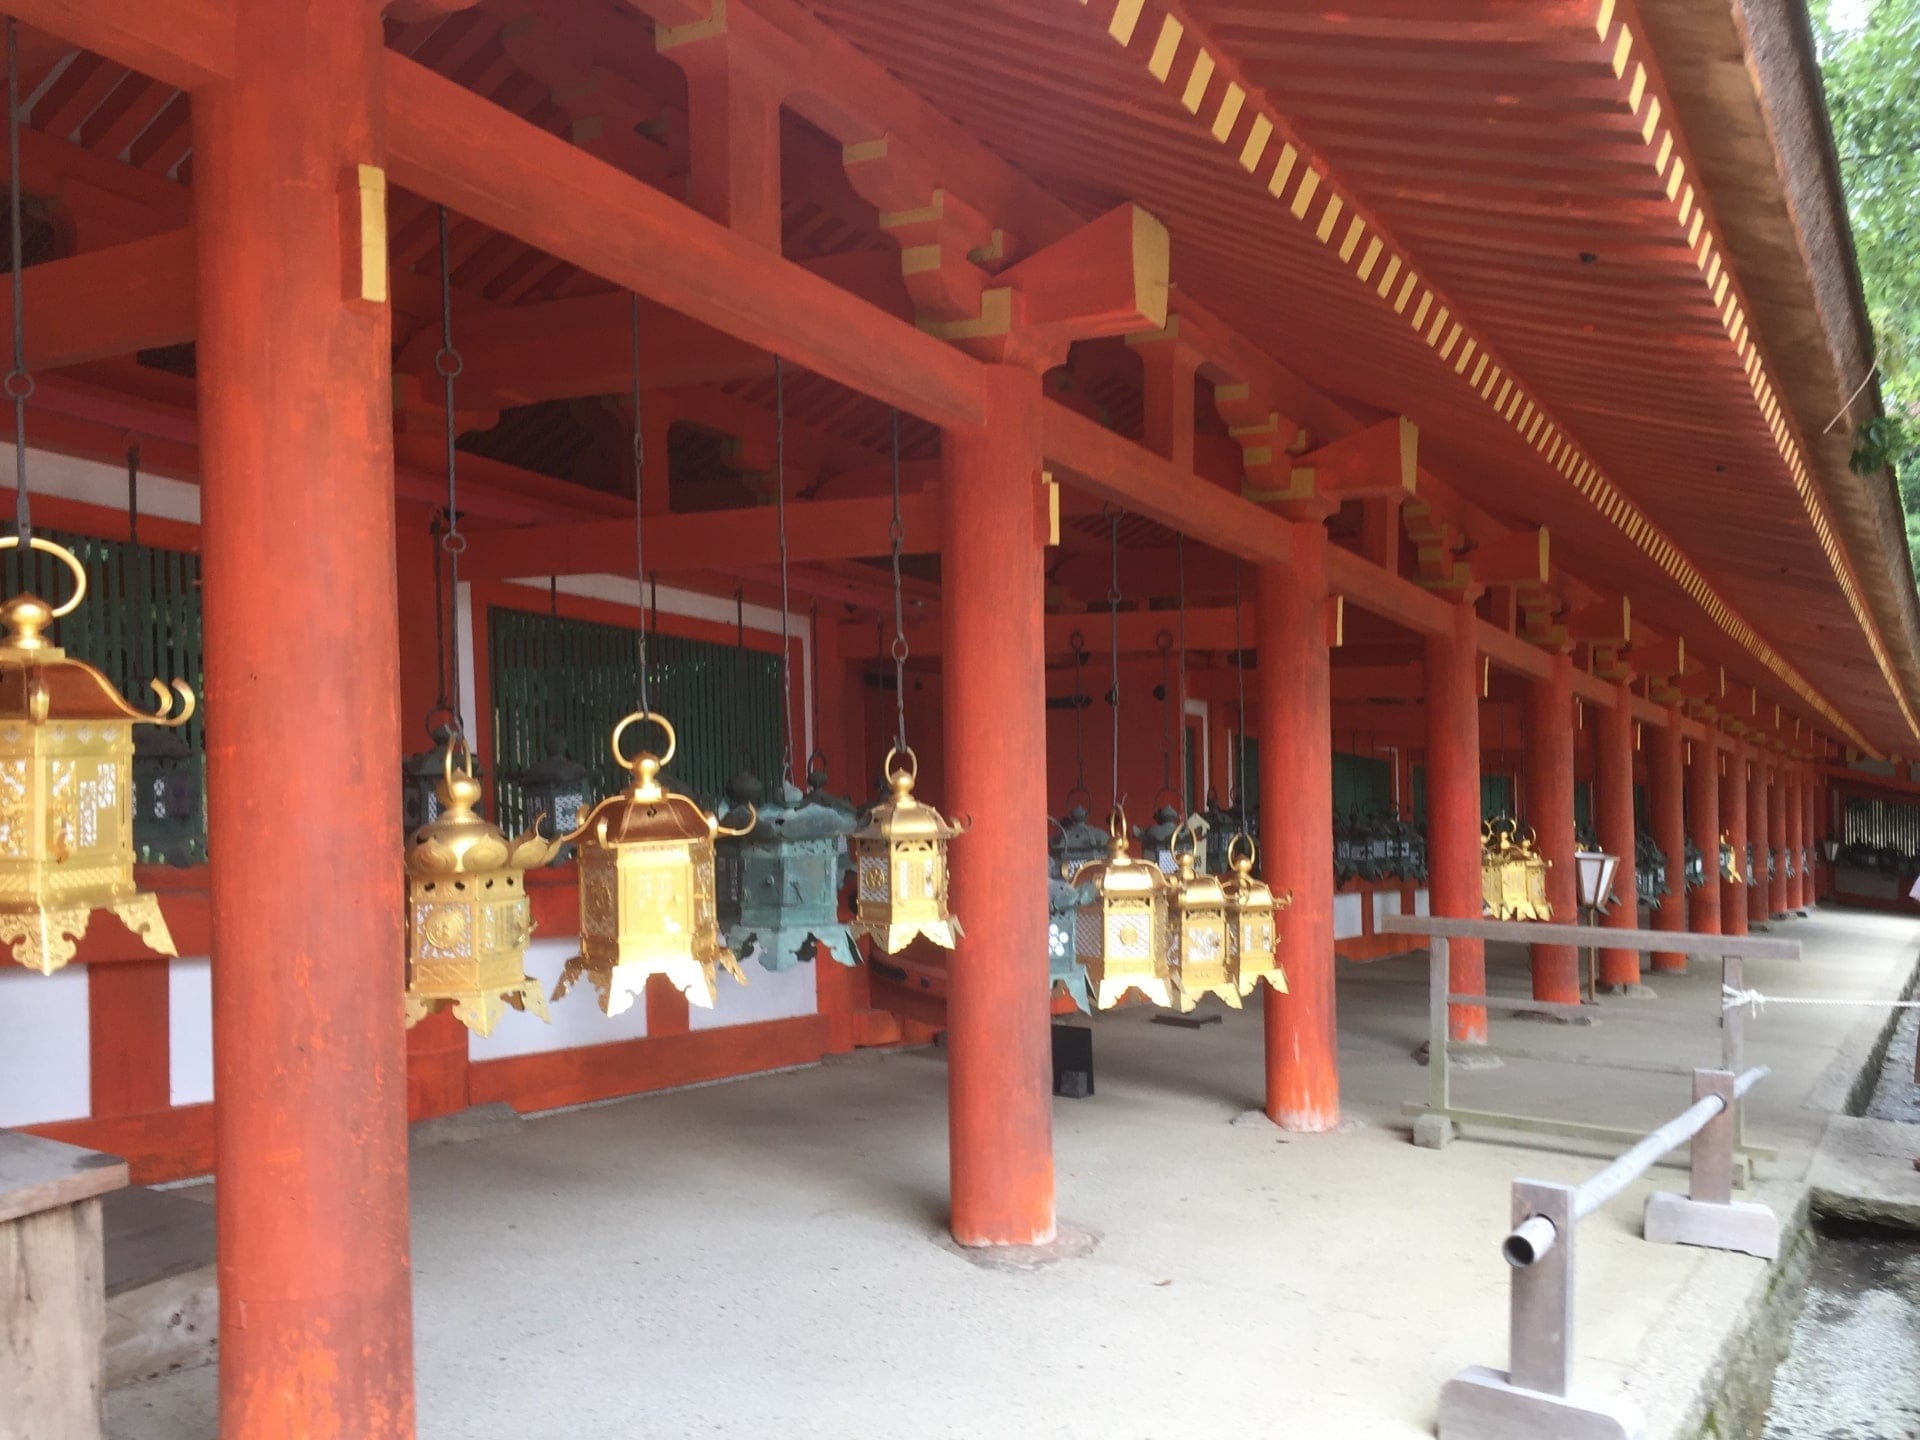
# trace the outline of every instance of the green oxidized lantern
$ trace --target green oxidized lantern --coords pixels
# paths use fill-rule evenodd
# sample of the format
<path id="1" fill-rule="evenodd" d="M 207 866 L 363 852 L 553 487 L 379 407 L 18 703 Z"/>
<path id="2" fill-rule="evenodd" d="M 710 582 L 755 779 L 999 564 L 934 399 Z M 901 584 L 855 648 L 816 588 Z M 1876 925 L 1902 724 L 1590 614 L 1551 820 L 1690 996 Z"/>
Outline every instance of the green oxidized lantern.
<path id="1" fill-rule="evenodd" d="M 1759 873 L 1756 867 L 1756 849 L 1754 843 L 1749 840 L 1745 845 L 1746 883 L 1749 888 L 1753 888 L 1762 883 L 1765 877 Z"/>
<path id="2" fill-rule="evenodd" d="M 202 864 L 207 860 L 203 814 L 203 757 L 193 749 L 178 729 L 142 728 L 135 732 L 132 768 L 133 839 L 136 856 L 140 861 L 181 867 Z"/>
<path id="3" fill-rule="evenodd" d="M 824 790 L 824 775 L 807 795 L 791 784 L 782 784 L 777 800 L 762 805 L 763 786 L 755 776 L 743 771 L 728 783 L 730 809 L 721 822 L 728 829 L 744 828 L 749 814 L 758 813 L 758 823 L 741 836 L 723 834 L 716 844 L 716 881 L 719 922 L 734 953 L 742 959 L 755 958 L 766 970 L 783 971 L 801 962 L 827 957 L 847 967 L 859 964 L 859 952 L 840 913 L 840 893 L 852 869 L 848 840 L 858 826 L 850 806 L 833 805 Z"/>
<path id="4" fill-rule="evenodd" d="M 1052 822 L 1057 832 L 1049 844 L 1054 874 L 1063 878 L 1070 876 L 1082 865 L 1104 858 L 1108 851 L 1110 841 L 1107 831 L 1090 823 L 1086 806 L 1076 803 L 1069 808 L 1064 819 Z"/>
<path id="5" fill-rule="evenodd" d="M 591 778 L 587 766 L 569 756 L 565 735 L 556 728 L 546 734 L 544 757 L 513 777 L 519 788 L 524 816 L 538 817 L 537 830 L 542 837 L 550 840 L 577 829 L 582 813 L 593 798 L 590 792 Z M 554 851 L 554 860 L 571 857 L 574 847 L 564 844 Z"/>
<path id="6" fill-rule="evenodd" d="M 1073 885 L 1056 877 L 1049 880 L 1049 922 L 1048 926 L 1049 994 L 1061 986 L 1082 1013 L 1090 1013 L 1089 978 L 1075 951 L 1076 910 L 1081 902 L 1081 892 Z"/>
<path id="7" fill-rule="evenodd" d="M 1163 875 L 1173 876 L 1178 869 L 1175 851 L 1175 840 L 1182 827 L 1182 817 L 1178 809 L 1170 805 L 1163 805 L 1156 810 L 1153 823 L 1139 832 L 1144 857 L 1159 868 Z"/>
<path id="8" fill-rule="evenodd" d="M 1685 842 L 1684 884 L 1689 892 L 1701 888 L 1706 882 L 1705 859 L 1703 853 L 1689 835 Z"/>
<path id="9" fill-rule="evenodd" d="M 439 818 L 443 803 L 439 793 L 443 777 L 452 762 L 451 753 L 455 744 L 456 727 L 449 721 L 436 726 L 428 725 L 429 737 L 434 743 L 427 749 L 405 757 L 402 763 L 402 797 L 404 830 L 408 838 L 422 826 Z M 476 779 L 484 779 L 484 773 L 476 763 L 473 774 Z"/>

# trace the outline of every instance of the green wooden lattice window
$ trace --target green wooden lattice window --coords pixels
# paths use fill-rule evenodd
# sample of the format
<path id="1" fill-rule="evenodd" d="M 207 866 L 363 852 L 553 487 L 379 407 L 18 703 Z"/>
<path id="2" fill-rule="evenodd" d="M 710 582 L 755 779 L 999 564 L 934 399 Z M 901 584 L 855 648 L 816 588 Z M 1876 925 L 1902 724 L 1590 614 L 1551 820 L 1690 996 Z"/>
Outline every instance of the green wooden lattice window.
<path id="1" fill-rule="evenodd" d="M 513 834 L 530 822 L 513 776 L 546 756 L 548 731 L 558 731 L 571 757 L 589 767 L 589 792 L 598 799 L 622 787 L 626 775 L 613 762 L 607 743 L 613 726 L 637 706 L 637 638 L 632 628 L 492 606 L 488 612 L 493 756 L 499 824 Z M 727 779 L 748 768 L 770 789 L 779 775 L 783 750 L 781 730 L 782 681 L 777 654 L 658 633 L 648 637 L 650 704 L 676 727 L 678 748 L 663 777 L 710 806 L 722 796 Z M 660 744 L 657 730 L 648 738 L 629 735 L 629 742 Z M 805 756 L 795 756 L 795 769 L 804 769 Z"/>

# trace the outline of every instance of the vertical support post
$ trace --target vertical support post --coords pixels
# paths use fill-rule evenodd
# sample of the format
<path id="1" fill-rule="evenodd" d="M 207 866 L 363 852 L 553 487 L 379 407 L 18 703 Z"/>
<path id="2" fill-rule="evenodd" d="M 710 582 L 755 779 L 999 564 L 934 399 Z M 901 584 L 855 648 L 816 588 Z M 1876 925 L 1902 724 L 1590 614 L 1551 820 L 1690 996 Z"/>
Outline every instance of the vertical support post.
<path id="1" fill-rule="evenodd" d="M 1047 879 L 1044 588 L 1039 386 L 1031 372 L 993 366 L 984 373 L 984 419 L 980 426 L 946 432 L 943 516 L 944 729 L 950 812 L 973 817 L 974 829 L 951 848 L 953 906 L 968 930 L 949 970 L 948 1019 L 951 1230 L 959 1244 L 974 1246 L 1043 1244 L 1053 1239 L 1055 1183 L 1051 1141 L 1051 1035 L 1047 975 Z"/>
<path id="2" fill-rule="evenodd" d="M 1329 850 L 1332 827 L 1332 754 L 1329 652 L 1325 614 L 1327 533 L 1323 523 L 1310 519 L 1294 523 L 1290 564 L 1261 566 L 1257 584 L 1259 659 L 1256 673 L 1261 754 L 1261 835 L 1268 880 L 1277 892 L 1291 891 L 1294 900 L 1282 917 L 1283 953 L 1290 983 L 1289 994 L 1264 993 L 1266 1114 L 1286 1129 L 1315 1132 L 1333 1129 L 1339 1121 L 1333 938 L 1333 878 Z"/>
<path id="3" fill-rule="evenodd" d="M 1788 770 L 1786 809 L 1789 843 L 1794 860 L 1795 874 L 1789 888 L 1789 909 L 1804 911 L 1811 902 L 1810 849 L 1806 824 L 1805 796 L 1806 771 L 1797 760 Z"/>
<path id="4" fill-rule="evenodd" d="M 1732 1199 L 1735 1105 L 1733 1071 L 1696 1069 L 1694 1073 L 1693 1098 L 1695 1102 L 1712 1095 L 1722 1099 L 1725 1108 L 1696 1133 L 1690 1145 L 1690 1199 L 1697 1203 L 1730 1204 Z"/>
<path id="5" fill-rule="evenodd" d="M 1772 879 L 1766 889 L 1769 915 L 1773 918 L 1783 918 L 1790 907 L 1788 885 L 1785 875 L 1786 848 L 1789 843 L 1786 821 L 1786 767 L 1776 759 L 1768 767 L 1767 789 L 1768 836 L 1770 846 L 1777 852 Z"/>
<path id="6" fill-rule="evenodd" d="M 1679 711 L 1669 709 L 1665 726 L 1652 728 L 1648 733 L 1649 779 L 1647 804 L 1649 824 L 1655 841 L 1666 857 L 1669 892 L 1652 916 L 1654 929 L 1681 933 L 1688 929 L 1688 898 L 1685 881 L 1686 818 L 1684 800 L 1685 773 Z M 1676 951 L 1654 951 L 1651 957 L 1651 969 L 1664 973 L 1685 973 L 1688 956 Z"/>
<path id="7" fill-rule="evenodd" d="M 1633 781 L 1634 731 L 1631 688 L 1625 684 L 1616 686 L 1613 707 L 1599 709 L 1596 747 L 1596 827 L 1601 848 L 1619 858 L 1613 887 L 1618 903 L 1605 913 L 1601 923 L 1612 928 L 1638 929 Z M 1626 993 L 1639 988 L 1641 974 L 1639 950 L 1608 947 L 1598 950 L 1598 982 L 1613 992 Z"/>
<path id="8" fill-rule="evenodd" d="M 1714 744 L 1711 730 L 1692 746 L 1686 774 L 1688 831 L 1704 862 L 1703 885 L 1689 896 L 1689 928 L 1698 933 L 1720 934 L 1721 917 L 1718 840 L 1720 821 L 1719 755 Z"/>
<path id="9" fill-rule="evenodd" d="M 1536 1215 L 1551 1221 L 1556 1231 L 1553 1245 L 1530 1265 L 1512 1269 L 1510 1302 L 1510 1383 L 1514 1386 L 1555 1396 L 1568 1395 L 1573 1340 L 1574 1262 L 1577 1223 L 1573 1211 L 1574 1187 L 1527 1180 L 1514 1180 L 1512 1191 L 1512 1222 L 1515 1226 Z"/>
<path id="10" fill-rule="evenodd" d="M 1475 920 L 1482 914 L 1479 668 L 1472 607 L 1454 605 L 1451 632 L 1426 638 L 1427 724 L 1427 826 L 1429 861 L 1429 902 L 1432 915 Z M 1484 942 L 1476 939 L 1435 939 L 1434 945 L 1449 950 L 1452 994 L 1485 994 Z M 1451 1011 L 1450 1032 L 1454 1040 L 1482 1044 L 1488 1039 L 1485 1008 L 1460 1006 Z"/>
<path id="11" fill-rule="evenodd" d="M 1536 843 L 1549 862 L 1546 892 L 1556 921 L 1577 923 L 1577 893 L 1574 860 L 1574 724 L 1571 656 L 1559 653 L 1552 655 L 1549 675 L 1528 683 L 1526 704 L 1527 788 L 1526 818 L 1537 834 Z M 1581 999 L 1578 951 L 1573 945 L 1537 944 L 1531 946 L 1534 999 L 1576 1005 Z"/>
<path id="12" fill-rule="evenodd" d="M 237 75 L 193 92 L 203 524 L 208 785 L 220 1297 L 220 1432 L 236 1436 L 335 1435 L 404 1440 L 414 1434 L 404 1035 L 401 1013 L 401 838 L 396 794 L 400 739 L 389 310 L 385 300 L 385 209 L 362 169 L 383 164 L 382 27 L 377 8 L 307 0 L 235 0 Z M 261 844 L 262 824 L 282 813 L 301 817 Z"/>
<path id="13" fill-rule="evenodd" d="M 1766 781 L 1766 759 L 1758 749 L 1751 751 L 1747 796 L 1748 837 L 1753 849 L 1753 873 L 1748 877 L 1751 883 L 1747 892 L 1749 924 L 1765 924 L 1771 915 L 1771 887 L 1766 878 L 1770 844 L 1768 788 Z"/>
<path id="14" fill-rule="evenodd" d="M 1745 747 L 1737 743 L 1728 747 L 1725 757 L 1726 769 L 1721 788 L 1723 825 L 1734 853 L 1736 868 L 1743 878 L 1738 881 L 1723 880 L 1721 893 L 1722 905 L 1722 933 L 1729 935 L 1744 935 L 1748 933 L 1748 894 L 1746 884 L 1747 799 L 1749 791 Z"/>

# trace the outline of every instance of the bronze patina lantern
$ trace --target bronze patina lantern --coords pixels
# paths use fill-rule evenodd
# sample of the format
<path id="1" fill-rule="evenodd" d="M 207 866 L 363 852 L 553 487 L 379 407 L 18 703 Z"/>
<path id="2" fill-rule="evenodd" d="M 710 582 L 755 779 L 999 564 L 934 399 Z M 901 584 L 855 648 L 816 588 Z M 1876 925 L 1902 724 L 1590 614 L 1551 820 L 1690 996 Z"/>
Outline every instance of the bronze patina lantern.
<path id="1" fill-rule="evenodd" d="M 1286 977 L 1278 957 L 1278 912 L 1291 904 L 1291 892 L 1277 898 L 1269 886 L 1252 875 L 1256 857 L 1253 841 L 1243 834 L 1235 836 L 1228 849 L 1230 872 L 1221 882 L 1226 906 L 1228 952 L 1228 971 L 1241 997 L 1247 996 L 1262 979 L 1279 993 L 1289 993 Z"/>
<path id="2" fill-rule="evenodd" d="M 717 997 L 717 972 L 723 968 L 743 985 L 746 979 L 719 931 L 714 880 L 714 840 L 720 829 L 717 819 L 687 797 L 668 791 L 659 778 L 660 768 L 671 760 L 677 740 L 666 718 L 643 710 L 627 715 L 614 729 L 610 744 L 617 763 L 630 772 L 632 783 L 621 793 L 601 800 L 565 840 L 578 842 L 581 954 L 567 963 L 552 998 L 561 999 L 584 974 L 593 981 L 602 1010 L 611 1017 L 629 1009 L 654 974 L 664 975 L 694 1005 L 711 1009 Z M 659 756 L 642 749 L 629 761 L 619 749 L 627 727 L 649 719 L 667 734 L 666 750 Z"/>
<path id="3" fill-rule="evenodd" d="M 1167 913 L 1169 882 L 1157 866 L 1130 854 L 1125 812 L 1116 804 L 1110 820 L 1108 856 L 1082 866 L 1069 879 L 1086 898 L 1076 923 L 1076 951 L 1093 988 L 1095 1008 L 1106 1010 L 1119 1002 L 1129 989 L 1135 989 L 1164 1008 L 1173 1006 L 1167 950 Z"/>
<path id="4" fill-rule="evenodd" d="M 136 853 L 140 862 L 184 866 L 205 863 L 206 851 L 202 814 L 203 760 L 176 728 L 142 729 L 135 735 L 132 765 L 133 824 Z"/>
<path id="5" fill-rule="evenodd" d="M 1706 884 L 1706 872 L 1704 855 L 1690 835 L 1685 838 L 1684 855 L 1684 887 L 1689 892 L 1700 889 Z"/>
<path id="6" fill-rule="evenodd" d="M 409 1028 L 431 1013 L 451 1006 L 457 1019 L 476 1035 L 489 1036 L 507 1005 L 549 1019 L 540 985 L 524 973 L 524 958 L 534 928 L 523 873 L 547 862 L 554 844 L 532 829 L 511 840 L 476 812 L 483 789 L 474 775 L 471 753 L 460 739 L 461 765 L 456 769 L 453 750 L 447 752 L 436 818 L 414 832 L 406 851 L 407 893 L 406 928 L 407 941 L 406 1022 Z"/>
<path id="7" fill-rule="evenodd" d="M 0 604 L 0 943 L 10 944 L 16 962 L 47 975 L 71 961 L 95 909 L 109 909 L 153 950 L 169 956 L 178 953 L 154 896 L 136 891 L 133 879 L 132 726 L 140 722 L 178 728 L 192 718 L 196 698 L 184 681 L 149 682 L 160 701 L 152 715 L 133 709 L 99 670 L 69 657 L 43 634 L 50 622 L 75 610 L 87 594 L 86 572 L 69 550 L 34 536 L 24 543 L 65 563 L 75 579 L 75 594 L 59 608 L 24 591 Z M 22 539 L 0 538 L 0 549 L 21 548 Z"/>
<path id="8" fill-rule="evenodd" d="M 1105 830 L 1089 822 L 1086 804 L 1074 803 L 1063 818 L 1052 822 L 1056 832 L 1049 845 L 1055 873 L 1062 878 L 1068 877 L 1085 864 L 1103 857 L 1109 848 L 1110 838 Z"/>
<path id="9" fill-rule="evenodd" d="M 1075 952 L 1075 916 L 1082 897 L 1075 886 L 1059 878 L 1050 878 L 1048 930 L 1049 995 L 1062 988 L 1082 1014 L 1090 1010 L 1088 977 Z"/>
<path id="10" fill-rule="evenodd" d="M 430 747 L 404 757 L 402 763 L 402 811 L 406 832 L 410 836 L 422 826 L 438 818 L 443 803 L 440 796 L 441 783 L 456 748 L 464 744 L 456 724 L 450 718 L 437 725 L 428 724 Z M 473 773 L 476 779 L 484 779 L 484 770 L 475 762 Z M 441 708 L 437 713 L 452 713 Z"/>
<path id="11" fill-rule="evenodd" d="M 533 816 L 539 834 L 550 840 L 578 829 L 581 816 L 591 799 L 591 777 L 586 765 L 570 757 L 565 736 L 558 728 L 548 730 L 544 740 L 545 756 L 514 776 L 522 801 L 522 813 Z M 554 848 L 552 859 L 563 859 L 571 854 L 571 847 L 563 844 Z"/>
<path id="12" fill-rule="evenodd" d="M 1153 823 L 1143 828 L 1138 836 L 1142 843 L 1143 854 L 1167 876 L 1172 877 L 1177 873 L 1176 840 L 1183 823 L 1179 810 L 1171 805 L 1162 805 L 1154 813 Z"/>
<path id="13" fill-rule="evenodd" d="M 1170 886 L 1169 927 L 1170 964 L 1174 995 L 1180 1011 L 1191 1011 L 1207 994 L 1215 994 L 1233 1008 L 1240 1008 L 1241 995 L 1229 972 L 1229 943 L 1226 893 L 1219 878 L 1197 871 L 1197 838 L 1187 829 L 1188 843 L 1183 849 L 1175 835 L 1175 876 Z"/>
<path id="14" fill-rule="evenodd" d="M 951 950 L 963 932 L 948 906 L 947 842 L 966 832 L 967 822 L 948 822 L 937 810 L 916 800 L 911 792 L 917 776 L 917 759 L 911 749 L 890 748 L 883 767 L 888 776 L 892 795 L 874 806 L 865 825 L 851 837 L 857 878 L 853 935 L 870 938 L 885 954 L 897 953 L 918 936 Z"/>
<path id="15" fill-rule="evenodd" d="M 726 790 L 732 807 L 722 818 L 723 827 L 746 827 L 743 834 L 726 833 L 716 842 L 716 879 L 719 919 L 730 949 L 743 960 L 756 959 L 767 970 L 783 971 L 802 961 L 826 958 L 847 966 L 858 965 L 860 957 L 851 933 L 840 918 L 840 890 L 851 868 L 848 842 L 856 827 L 853 814 L 830 802 L 822 788 L 805 794 L 791 784 L 782 785 L 778 802 L 761 806 L 762 786 L 757 778 L 744 771 L 731 779 Z"/>

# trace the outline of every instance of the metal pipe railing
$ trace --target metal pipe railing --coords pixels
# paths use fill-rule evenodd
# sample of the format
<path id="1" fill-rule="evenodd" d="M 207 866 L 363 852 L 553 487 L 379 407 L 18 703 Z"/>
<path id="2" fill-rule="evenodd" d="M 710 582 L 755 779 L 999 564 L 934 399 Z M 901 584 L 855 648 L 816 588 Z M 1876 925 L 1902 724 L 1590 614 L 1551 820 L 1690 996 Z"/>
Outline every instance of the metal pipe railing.
<path id="1" fill-rule="evenodd" d="M 1731 1174 L 1740 1100 L 1770 1070 L 1762 1065 L 1736 1075 L 1726 1070 L 1694 1071 L 1694 1104 L 1644 1137 L 1579 1186 L 1519 1179 L 1512 1184 L 1512 1226 L 1500 1248 L 1510 1272 L 1510 1370 L 1504 1374 L 1477 1366 L 1460 1372 L 1442 1389 L 1439 1440 L 1490 1440 L 1520 1434 L 1637 1434 L 1632 1413 L 1620 1402 L 1579 1400 L 1568 1397 L 1572 1363 L 1575 1240 L 1578 1223 L 1614 1199 L 1672 1149 L 1691 1143 L 1690 1195 L 1655 1194 L 1647 1203 L 1644 1238 L 1744 1251 L 1771 1259 L 1778 1254 L 1778 1221 L 1765 1207 L 1731 1200 Z M 1587 1418 L 1576 1427 L 1569 1424 L 1573 1412 Z"/>

